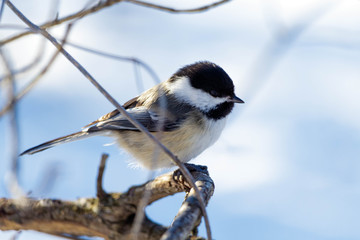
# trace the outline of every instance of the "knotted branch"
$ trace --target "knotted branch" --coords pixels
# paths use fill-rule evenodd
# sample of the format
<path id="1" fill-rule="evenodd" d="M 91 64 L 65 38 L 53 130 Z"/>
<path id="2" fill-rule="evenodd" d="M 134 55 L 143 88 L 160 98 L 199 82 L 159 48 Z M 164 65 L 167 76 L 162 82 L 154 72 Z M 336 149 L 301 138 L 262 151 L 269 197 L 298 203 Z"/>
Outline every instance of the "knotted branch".
<path id="1" fill-rule="evenodd" d="M 174 180 L 174 172 L 170 172 L 154 179 L 142 185 L 131 187 L 126 193 L 116 193 L 102 194 L 101 199 L 97 198 L 83 198 L 73 201 L 68 201 L 49 199 L 42 199 L 40 200 L 29 198 L 23 200 L 13 199 L 0 199 L 0 230 L 35 230 L 41 232 L 57 235 L 88 236 L 97 236 L 106 239 L 127 239 L 129 235 L 138 204 L 146 190 L 150 194 L 148 205 L 160 199 L 173 194 L 189 190 L 188 185 L 179 181 Z M 138 234 L 138 239 L 168 239 L 187 239 L 201 217 L 201 212 L 197 198 L 194 195 L 194 190 L 190 189 L 171 227 L 167 228 L 151 220 L 146 216 L 141 225 L 140 231 Z M 206 173 L 198 171 L 193 171 L 192 174 L 199 189 L 207 203 L 212 195 L 214 190 L 214 185 L 212 180 Z"/>

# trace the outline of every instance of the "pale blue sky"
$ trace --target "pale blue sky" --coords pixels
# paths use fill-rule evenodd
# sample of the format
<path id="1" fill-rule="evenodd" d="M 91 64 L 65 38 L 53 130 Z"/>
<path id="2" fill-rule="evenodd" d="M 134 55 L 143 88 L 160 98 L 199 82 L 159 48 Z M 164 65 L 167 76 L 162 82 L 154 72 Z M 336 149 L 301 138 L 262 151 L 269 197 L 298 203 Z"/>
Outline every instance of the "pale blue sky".
<path id="1" fill-rule="evenodd" d="M 85 18 L 78 22 L 71 31 L 68 41 L 115 54 L 141 58 L 153 68 L 163 81 L 181 66 L 200 60 L 210 60 L 222 66 L 232 78 L 236 86 L 236 94 L 247 102 L 235 109 L 219 141 L 194 161 L 207 166 L 217 186 L 208 208 L 214 239 L 287 240 L 351 240 L 360 239 L 360 73 L 360 2 L 355 0 L 339 1 L 295 1 L 275 0 L 261 1 L 237 0 L 200 14 L 171 14 L 123 3 Z M 148 171 L 127 167 L 130 157 L 113 145 L 105 146 L 111 139 L 98 137 L 64 145 L 21 159 L 21 183 L 25 191 L 32 191 L 34 197 L 70 199 L 95 196 L 95 179 L 101 153 L 108 152 L 110 156 L 105 174 L 105 189 L 109 191 L 125 191 L 129 186 L 147 181 Z M 42 142 L 79 130 L 83 126 L 115 108 L 68 62 L 60 56 L 55 65 L 19 106 L 22 151 Z M 68 47 L 69 52 L 121 103 L 138 94 L 133 67 L 130 63 L 118 62 Z M 30 37 L 7 46 L 8 52 L 15 66 L 20 66 L 33 58 L 39 44 L 39 37 Z M 170 224 L 184 196 L 180 194 L 148 208 L 150 217 L 164 224 Z M 5 173 L 9 167 L 8 121 L 0 118 L 0 136 L 1 169 L 0 197 L 9 197 L 4 184 Z M 49 14 L 49 7 L 40 1 L 14 1 L 15 5 L 36 23 L 43 23 Z M 86 1 L 60 1 L 60 17 L 82 8 Z M 42 182 L 52 166 L 58 173 L 54 185 L 44 192 Z M 9 9 L 5 9 L 2 23 L 19 23 Z M 150 76 L 143 69 L 141 73 L 145 88 L 155 85 Z M 274 45 L 275 32 L 291 33 Z M 62 37 L 64 27 L 51 30 L 54 35 Z M 19 239 L 34 239 L 34 233 L 26 232 Z M 165 204 L 169 212 L 159 214 L 159 204 Z M 0 233 L 0 239 L 9 239 L 13 233 Z M 53 46 L 46 44 L 47 57 L 54 51 Z M 292 31 L 294 26 L 305 27 L 303 32 Z M 170 1 L 175 6 L 181 6 L 180 1 Z M 56 239 L 42 234 L 40 239 Z M 186 7 L 195 6 L 191 1 L 186 1 Z M 9 32 L 1 30 L 1 36 L 6 36 Z M 204 235 L 204 226 L 199 230 Z M 166 6 L 168 1 L 160 1 Z"/>

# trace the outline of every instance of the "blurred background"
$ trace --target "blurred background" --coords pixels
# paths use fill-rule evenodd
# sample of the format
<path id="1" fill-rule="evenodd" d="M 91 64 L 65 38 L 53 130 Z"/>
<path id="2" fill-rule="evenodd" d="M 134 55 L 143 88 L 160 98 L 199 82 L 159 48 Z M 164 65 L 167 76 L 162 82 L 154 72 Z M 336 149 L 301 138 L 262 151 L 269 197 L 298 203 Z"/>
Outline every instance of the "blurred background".
<path id="1" fill-rule="evenodd" d="M 239 0 L 232 1 L 200 13 L 171 13 L 124 2 L 85 17 L 75 23 L 66 39 L 70 43 L 113 54 L 139 58 L 151 67 L 163 82 L 180 67 L 201 60 L 209 60 L 223 67 L 235 83 L 237 94 L 246 104 L 236 106 L 220 139 L 193 162 L 207 166 L 216 186 L 215 193 L 209 203 L 208 210 L 214 239 L 289 240 L 360 240 L 360 0 L 333 1 L 329 0 Z M 19 182 L 24 192 L 35 198 L 57 198 L 73 200 L 82 197 L 92 197 L 96 195 L 95 181 L 101 154 L 105 152 L 110 155 L 105 172 L 104 185 L 106 191 L 123 192 L 133 185 L 145 182 L 151 174 L 146 170 L 129 166 L 131 157 L 113 144 L 112 140 L 104 137 L 97 137 L 63 145 L 34 155 L 21 157 L 19 164 Z M 115 108 L 63 56 L 59 56 L 53 65 L 30 92 L 17 105 L 20 151 L 54 138 L 77 131 L 83 126 Z M 120 61 L 97 55 L 66 44 L 66 48 L 121 104 L 157 83 L 145 68 L 128 61 Z M 30 63 L 44 50 L 41 59 L 32 70 L 16 76 L 16 88 L 21 90 L 46 64 L 56 49 L 39 35 L 30 35 L 2 46 L 13 69 L 20 69 Z M 14 0 L 13 4 L 34 23 L 41 24 L 56 16 L 62 17 L 80 10 L 95 2 L 63 0 L 56 1 Z M 11 116 L 5 113 L 0 119 L 0 197 L 11 197 L 9 190 L 12 145 Z M 180 207 L 184 194 L 179 194 L 158 202 L 147 208 L 148 217 L 168 226 Z M 25 26 L 6 5 L 1 16 L 1 41 L 25 30 Z M 151 2 L 179 9 L 195 8 L 212 2 L 208 1 L 162 1 Z M 6 105 L 8 93 L 3 79 L 7 69 L 0 63 L 0 110 Z M 29 231 L 19 234 L 18 239 L 61 239 L 51 236 Z M 48 29 L 52 34 L 60 39 L 64 36 L 65 25 Z M 0 232 L 0 239 L 10 239 L 16 232 Z M 201 236 L 206 236 L 203 223 L 199 228 Z"/>

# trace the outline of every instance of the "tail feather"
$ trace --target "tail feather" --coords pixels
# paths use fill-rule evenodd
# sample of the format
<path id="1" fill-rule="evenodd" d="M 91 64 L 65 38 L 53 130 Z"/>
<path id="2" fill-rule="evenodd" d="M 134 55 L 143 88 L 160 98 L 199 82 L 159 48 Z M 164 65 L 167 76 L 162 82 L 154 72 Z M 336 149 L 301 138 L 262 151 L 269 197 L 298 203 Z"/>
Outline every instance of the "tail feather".
<path id="1" fill-rule="evenodd" d="M 92 133 L 87 131 L 82 131 L 78 132 L 61 137 L 41 144 L 31 148 L 21 153 L 20 156 L 28 154 L 30 155 L 53 147 L 57 145 L 65 143 L 70 142 L 84 138 L 88 137 L 93 134 Z"/>

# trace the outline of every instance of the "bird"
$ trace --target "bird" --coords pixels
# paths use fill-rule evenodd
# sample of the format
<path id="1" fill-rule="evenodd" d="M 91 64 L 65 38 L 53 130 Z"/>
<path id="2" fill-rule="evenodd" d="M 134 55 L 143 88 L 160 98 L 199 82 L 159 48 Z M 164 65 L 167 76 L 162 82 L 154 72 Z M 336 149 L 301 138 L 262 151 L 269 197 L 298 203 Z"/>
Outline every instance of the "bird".
<path id="1" fill-rule="evenodd" d="M 244 103 L 244 101 L 235 95 L 235 88 L 232 80 L 226 72 L 220 66 L 208 61 L 199 61 L 192 64 L 183 66 L 168 79 L 126 102 L 123 106 L 127 112 L 160 140 L 181 162 L 186 163 L 195 158 L 218 140 L 225 126 L 226 121 L 234 107 L 235 103 Z M 24 151 L 19 155 L 34 154 L 61 144 L 98 135 L 110 136 L 115 139 L 119 146 L 132 155 L 138 164 L 143 167 L 152 170 L 166 168 L 174 166 L 172 160 L 161 150 L 156 150 L 158 146 L 140 131 L 124 116 L 117 109 L 84 126 L 82 130 L 41 144 Z"/>

